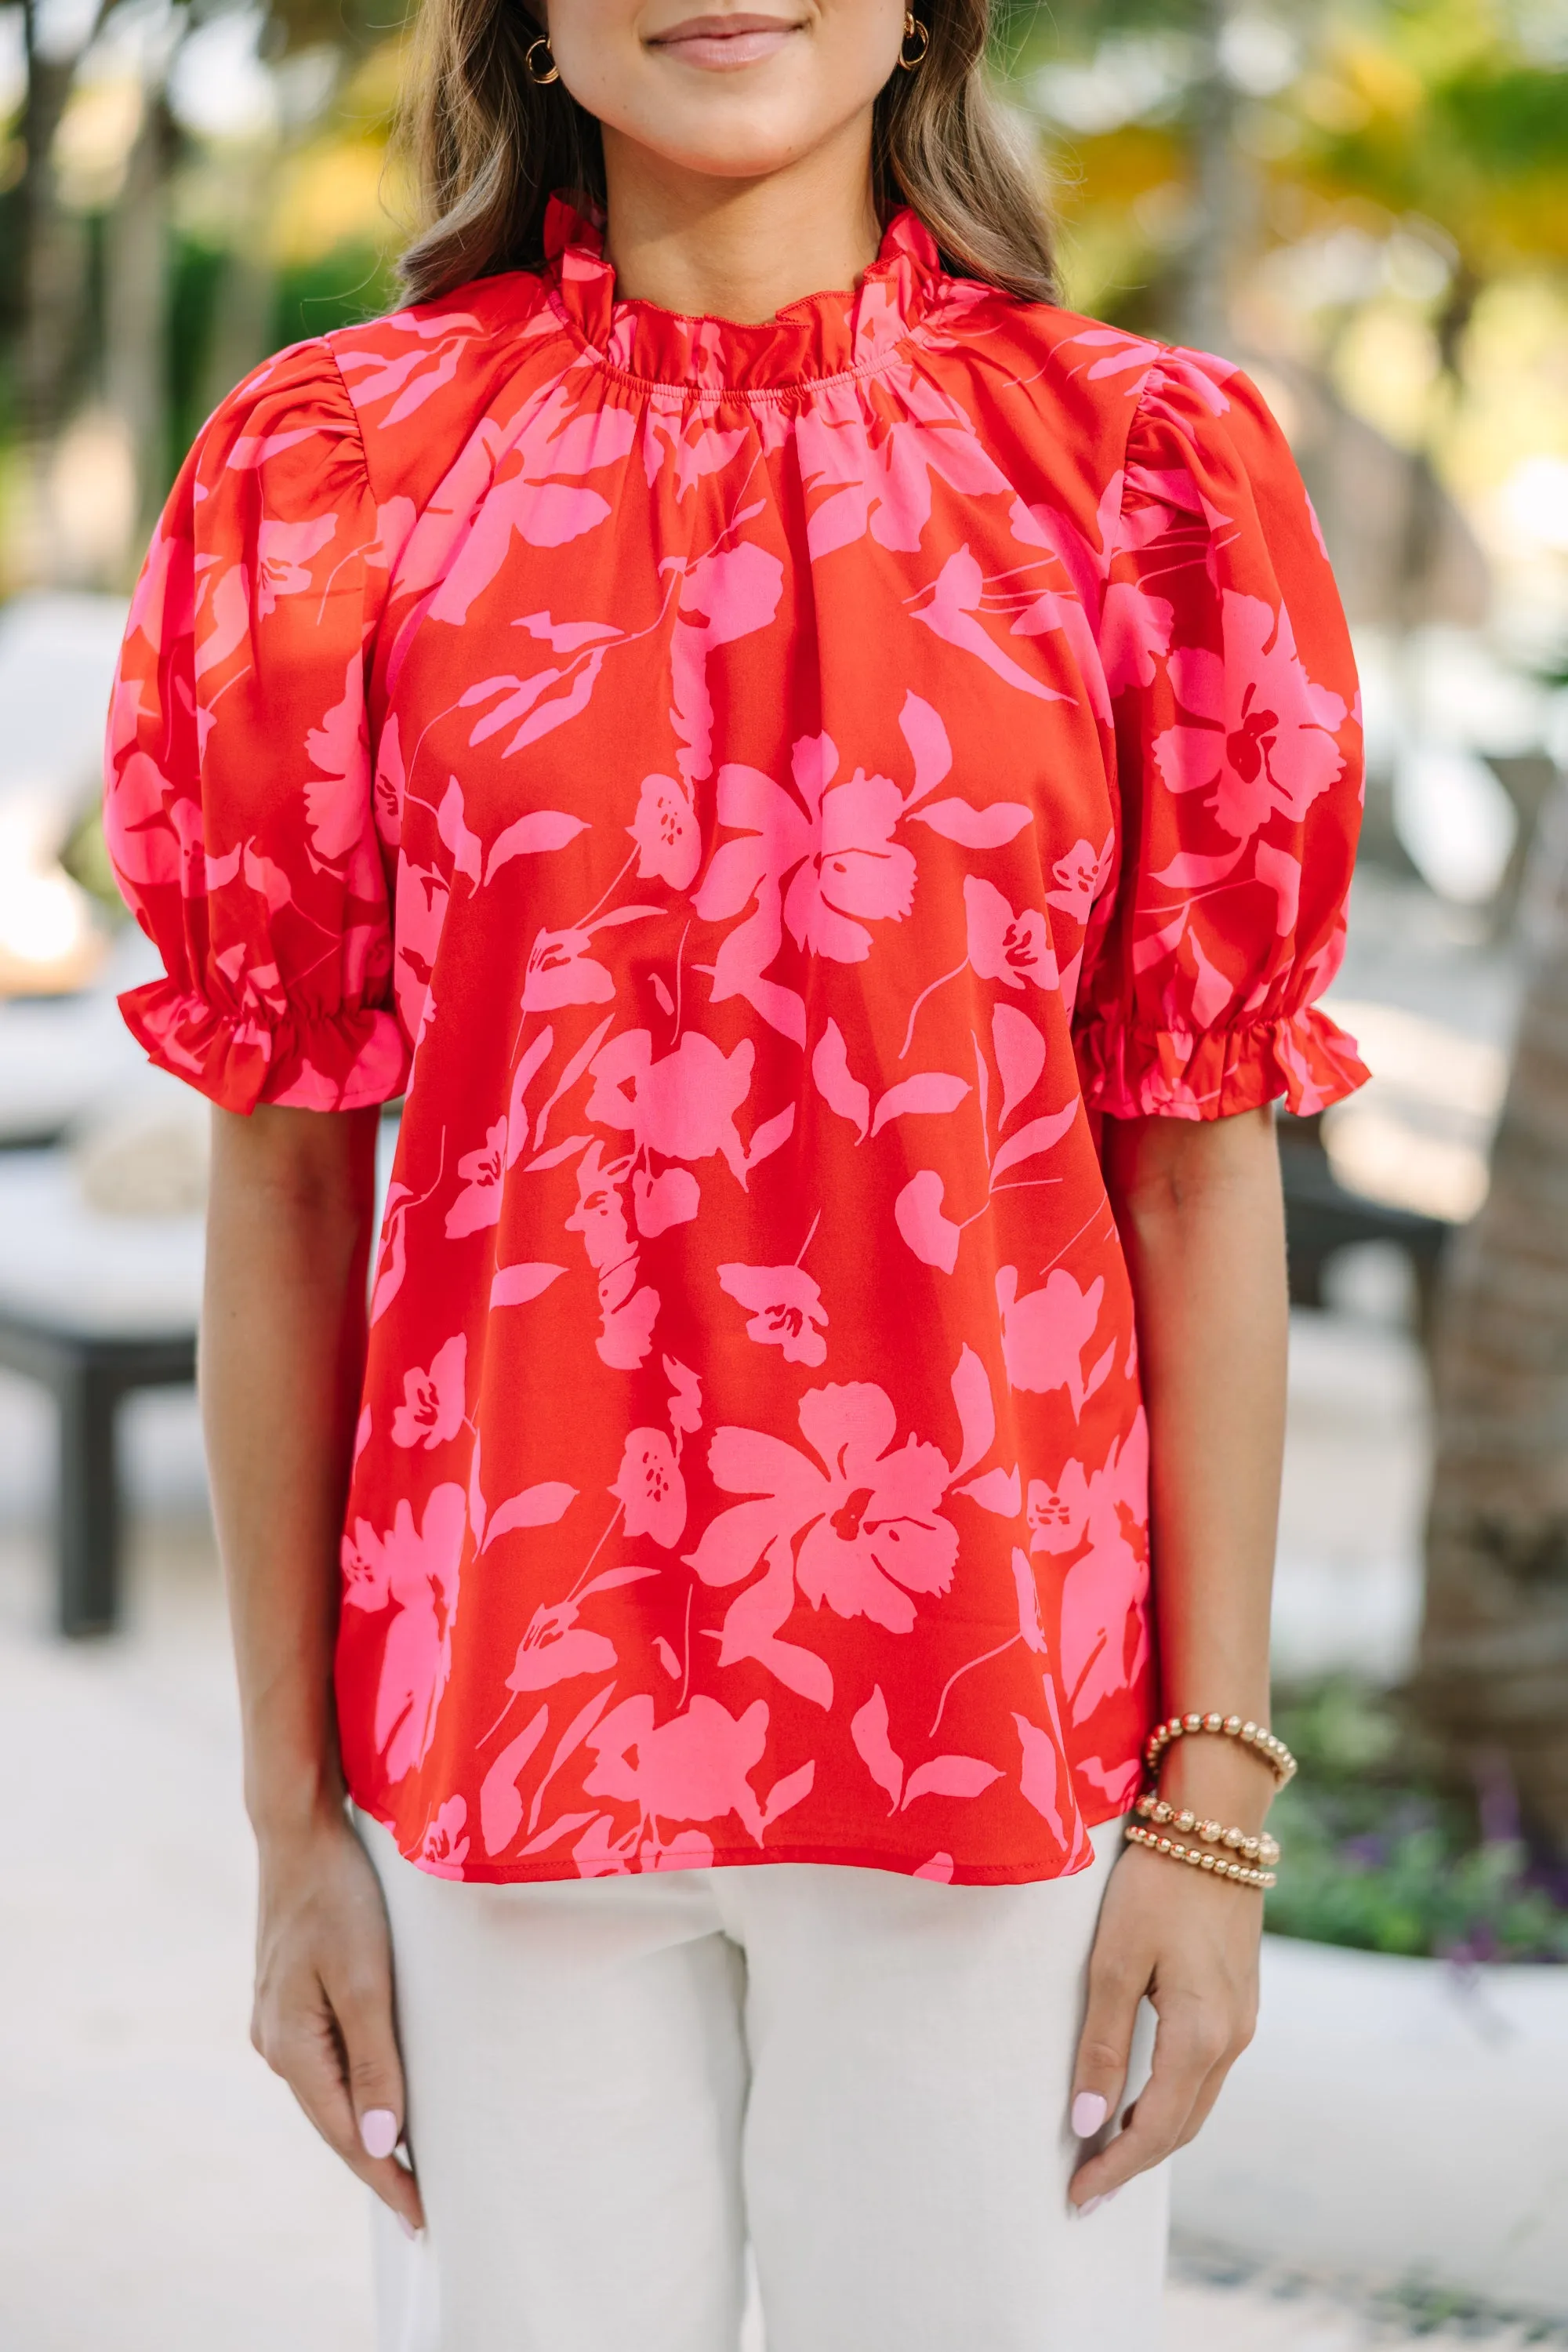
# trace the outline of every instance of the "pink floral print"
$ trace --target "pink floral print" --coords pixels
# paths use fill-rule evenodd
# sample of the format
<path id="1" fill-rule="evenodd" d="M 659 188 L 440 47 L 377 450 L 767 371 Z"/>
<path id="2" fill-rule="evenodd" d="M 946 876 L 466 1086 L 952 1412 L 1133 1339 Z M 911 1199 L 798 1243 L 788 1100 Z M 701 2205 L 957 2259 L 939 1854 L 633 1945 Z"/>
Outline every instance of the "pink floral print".
<path id="1" fill-rule="evenodd" d="M 455 1435 L 463 1422 L 467 1337 L 459 1332 L 437 1353 L 427 1371 L 414 1368 L 404 1375 L 404 1401 L 394 1412 L 392 1427 L 393 1443 L 405 1447 L 421 1445 L 430 1451 Z"/>
<path id="2" fill-rule="evenodd" d="M 982 877 L 969 877 L 965 878 L 964 894 L 968 960 L 977 976 L 996 981 L 1012 989 L 1020 990 L 1026 981 L 1040 988 L 1057 987 L 1059 977 L 1044 913 L 1028 908 L 1016 913 L 1001 892 Z"/>
<path id="3" fill-rule="evenodd" d="M 459 1796 L 447 1799 L 438 1807 L 421 1841 L 418 1858 L 423 1867 L 433 1874 L 461 1879 L 471 1843 L 466 1833 L 467 1801 Z"/>
<path id="4" fill-rule="evenodd" d="M 685 1523 L 687 1506 L 685 1485 L 671 1438 L 658 1428 L 639 1428 L 628 1433 L 619 1475 L 611 1488 L 624 1506 L 626 1533 L 630 1537 L 646 1536 L 667 1550 L 679 1541 Z"/>
<path id="5" fill-rule="evenodd" d="M 716 1268 L 720 1286 L 751 1313 L 744 1329 L 759 1344 L 778 1346 L 786 1360 L 811 1365 L 825 1363 L 828 1348 L 823 1333 L 828 1320 L 817 1283 L 798 1266 L 758 1267 L 728 1263 Z"/>
<path id="6" fill-rule="evenodd" d="M 946 1591 L 958 1551 L 957 1531 L 937 1511 L 951 1474 L 938 1449 L 911 1438 L 895 1451 L 896 1412 L 885 1391 L 870 1383 L 808 1389 L 798 1404 L 799 1425 L 817 1461 L 763 1432 L 734 1428 L 716 1430 L 708 1459 L 710 1474 L 721 1489 L 758 1497 L 722 1512 L 710 1521 L 690 1562 L 706 1582 L 728 1585 L 757 1566 L 766 1552 L 789 1556 L 798 1587 L 807 1600 L 846 1617 L 866 1615 L 894 1632 L 908 1632 L 916 1620 L 912 1593 Z"/>
<path id="7" fill-rule="evenodd" d="M 389 1773 L 399 1778 L 422 1762 L 431 1745 L 439 1705 L 448 1677 L 466 1518 L 463 1488 L 447 1483 L 433 1490 L 417 1528 L 409 1501 L 400 1498 L 392 1528 L 379 1538 L 363 1518 L 344 1543 L 345 1601 L 357 1608 L 393 1606 L 375 1687 L 373 1735 Z"/>
<path id="8" fill-rule="evenodd" d="M 1105 1117 L 1217 1118 L 1279 1097 L 1314 1111 L 1359 1081 L 1354 1053 L 1313 1005 L 1337 965 L 1360 791 L 1355 685 L 1343 624 L 1301 487 L 1263 403 L 1237 371 L 952 277 L 909 213 L 853 292 L 814 296 L 760 326 L 682 319 L 618 297 L 593 226 L 556 205 L 547 266 L 277 354 L 223 403 L 184 466 L 138 583 L 108 725 L 106 835 L 127 898 L 166 965 L 124 1008 L 151 1055 L 234 1112 L 267 1101 L 329 1113 L 405 1101 L 371 1290 L 371 1335 L 343 1538 L 336 1705 L 349 1785 L 425 1870 L 498 1881 L 803 1859 L 868 1864 L 957 1884 L 1041 1878 L 1083 1866 L 1091 1826 L 1125 1807 L 1157 1696 L 1149 1639 L 1148 1465 L 1131 1288 L 1098 1158 Z"/>
<path id="9" fill-rule="evenodd" d="M 1222 598 L 1223 649 L 1179 648 L 1170 656 L 1169 672 L 1184 718 L 1156 737 L 1153 750 L 1163 781 L 1172 792 L 1206 791 L 1206 805 L 1224 833 L 1249 840 L 1275 810 L 1300 818 L 1311 802 L 1335 781 L 1342 765 L 1337 737 L 1347 713 L 1341 697 L 1311 681 L 1296 654 L 1289 614 L 1258 598 L 1226 590 Z"/>
<path id="10" fill-rule="evenodd" d="M 1114 1339 L 1086 1371 L 1083 1354 L 1096 1334 L 1104 1294 L 1103 1279 L 1098 1276 L 1086 1292 L 1066 1269 L 1055 1268 L 1040 1289 L 1019 1295 L 1017 1270 L 1009 1265 L 996 1276 L 996 1299 L 1002 1320 L 1004 1359 L 1011 1382 L 1018 1389 L 1043 1393 L 1059 1388 L 1067 1391 L 1076 1421 L 1087 1402 L 1110 1375 L 1117 1349 Z"/>
<path id="11" fill-rule="evenodd" d="M 684 784 L 668 776 L 652 775 L 645 779 L 640 790 L 637 809 L 628 830 L 639 851 L 637 871 L 640 878 L 657 878 L 681 891 L 687 889 L 694 879 L 701 856 L 701 835 L 690 790 Z"/>
<path id="12" fill-rule="evenodd" d="M 746 1159 L 733 1119 L 750 1093 L 755 1048 L 745 1039 L 725 1056 L 709 1037 L 689 1030 L 674 1052 L 656 1058 L 653 1038 L 647 1030 L 623 1032 L 600 1052 L 591 1066 L 595 1084 L 584 1110 L 587 1119 L 630 1131 L 638 1149 L 691 1161 L 721 1154 L 740 1183 L 745 1183 Z"/>

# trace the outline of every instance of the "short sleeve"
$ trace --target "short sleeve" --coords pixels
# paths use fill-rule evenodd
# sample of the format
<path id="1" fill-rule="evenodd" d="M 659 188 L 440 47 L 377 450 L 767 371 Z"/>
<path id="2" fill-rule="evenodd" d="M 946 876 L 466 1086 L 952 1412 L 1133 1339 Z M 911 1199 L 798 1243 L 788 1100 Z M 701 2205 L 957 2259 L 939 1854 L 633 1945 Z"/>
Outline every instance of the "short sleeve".
<path id="1" fill-rule="evenodd" d="M 314 342 L 279 354 L 227 397 L 204 430 L 177 478 L 135 590 L 110 715 L 106 757 L 105 837 L 125 899 L 160 951 L 166 976 L 121 999 L 126 1021 L 153 1060 L 227 1108 L 247 1113 L 260 1102 L 345 1111 L 388 1099 L 403 1088 L 408 1055 L 389 1003 L 392 961 L 388 891 L 373 815 L 366 673 L 385 575 L 361 433 L 329 347 Z"/>
<path id="2" fill-rule="evenodd" d="M 1110 1116 L 1222 1117 L 1284 1097 L 1292 1111 L 1312 1113 L 1351 1091 L 1368 1076 L 1351 1043 L 1314 1004 L 1342 957 L 1345 905 L 1360 822 L 1363 779 L 1359 700 L 1347 627 L 1313 512 L 1284 440 L 1256 388 L 1224 362 L 1170 352 L 1147 382 L 1128 444 L 1120 521 L 1110 550 L 1100 642 L 1113 708 L 1121 841 L 1118 874 L 1090 928 L 1074 1026 L 1087 1102 Z"/>

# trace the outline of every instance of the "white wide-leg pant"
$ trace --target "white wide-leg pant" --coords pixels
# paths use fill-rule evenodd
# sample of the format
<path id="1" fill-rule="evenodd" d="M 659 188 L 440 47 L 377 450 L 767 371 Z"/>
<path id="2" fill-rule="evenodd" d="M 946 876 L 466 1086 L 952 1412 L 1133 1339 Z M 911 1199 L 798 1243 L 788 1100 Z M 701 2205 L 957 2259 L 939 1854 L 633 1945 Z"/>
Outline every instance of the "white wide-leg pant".
<path id="1" fill-rule="evenodd" d="M 413 2151 L 430 2227 L 412 2247 L 378 2208 L 380 2352 L 738 2352 L 748 2240 L 760 2283 L 768 2352 L 1157 2352 L 1167 2204 L 1163 2173 L 1143 2175 L 1087 2220 L 1070 2215 L 1065 2189 L 1080 2152 L 1067 2116 L 1085 1967 L 1120 1825 L 1097 1831 L 1095 1866 L 1061 1882 L 958 1888 L 863 1868 L 777 1864 L 500 1887 L 441 1881 L 405 1863 L 384 1830 L 361 1822 L 388 1903 Z"/>

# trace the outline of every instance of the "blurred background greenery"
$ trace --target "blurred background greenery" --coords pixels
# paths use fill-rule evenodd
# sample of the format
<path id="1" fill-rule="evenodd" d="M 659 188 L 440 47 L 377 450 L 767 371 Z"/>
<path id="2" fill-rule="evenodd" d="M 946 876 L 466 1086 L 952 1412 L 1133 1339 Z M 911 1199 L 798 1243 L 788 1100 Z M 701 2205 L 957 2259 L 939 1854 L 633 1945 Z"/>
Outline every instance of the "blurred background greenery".
<path id="1" fill-rule="evenodd" d="M 31 0 L 0 10 L 0 104 L 6 128 L 0 164 L 0 594 L 22 585 L 124 585 L 194 430 L 226 391 L 271 349 L 386 307 L 398 231 L 384 199 L 385 153 L 405 46 L 399 29 L 354 0 L 282 0 L 263 9 L 134 0 Z"/>

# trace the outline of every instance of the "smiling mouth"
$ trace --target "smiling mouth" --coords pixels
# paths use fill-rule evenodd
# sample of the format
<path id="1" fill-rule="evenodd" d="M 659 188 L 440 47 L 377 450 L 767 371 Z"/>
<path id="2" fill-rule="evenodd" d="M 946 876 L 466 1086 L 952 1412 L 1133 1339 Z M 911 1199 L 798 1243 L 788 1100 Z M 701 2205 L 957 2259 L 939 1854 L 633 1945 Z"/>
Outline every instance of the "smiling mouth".
<path id="1" fill-rule="evenodd" d="M 688 18 L 647 40 L 647 47 L 679 62 L 707 70 L 734 69 L 761 62 L 778 53 L 804 27 L 800 21 L 762 14 L 710 14 Z"/>

